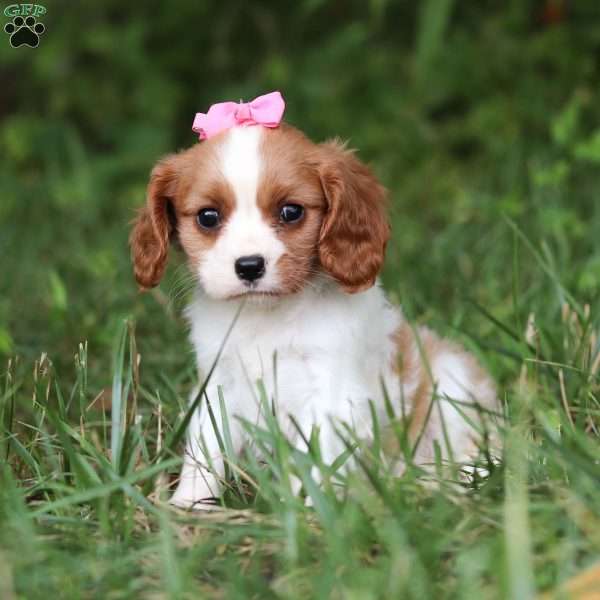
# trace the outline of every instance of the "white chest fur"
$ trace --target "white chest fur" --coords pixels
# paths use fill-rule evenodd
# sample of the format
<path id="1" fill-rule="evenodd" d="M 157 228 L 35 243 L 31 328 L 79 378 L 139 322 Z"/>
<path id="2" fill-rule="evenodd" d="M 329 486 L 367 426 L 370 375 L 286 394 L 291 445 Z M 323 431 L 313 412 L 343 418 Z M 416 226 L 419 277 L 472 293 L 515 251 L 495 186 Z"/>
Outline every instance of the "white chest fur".
<path id="1" fill-rule="evenodd" d="M 361 431 L 369 414 L 369 399 L 382 406 L 382 377 L 388 386 L 399 387 L 393 382 L 392 367 L 395 349 L 392 337 L 400 322 L 400 313 L 388 303 L 378 285 L 354 296 L 345 294 L 332 285 L 324 284 L 306 288 L 302 293 L 273 302 L 247 303 L 242 309 L 238 319 L 230 334 L 207 391 L 211 400 L 216 400 L 217 386 L 221 386 L 228 412 L 232 416 L 240 416 L 255 421 L 258 416 L 257 381 L 261 380 L 270 401 L 274 397 L 285 428 L 285 416 L 290 414 L 308 430 L 313 422 L 323 425 L 322 421 L 333 417 L 353 424 Z M 239 308 L 236 302 L 213 301 L 199 294 L 186 313 L 191 325 L 191 336 L 201 373 L 207 373 Z"/>
<path id="2" fill-rule="evenodd" d="M 449 400 L 476 403 L 493 410 L 497 405 L 493 384 L 472 358 L 459 346 L 441 340 L 428 330 L 420 329 L 432 374 L 421 366 L 418 346 L 398 309 L 389 304 L 378 285 L 364 292 L 350 295 L 325 281 L 307 287 L 299 294 L 270 302 L 247 302 L 243 307 L 226 343 L 206 391 L 218 424 L 222 422 L 218 394 L 221 387 L 229 420 L 233 453 L 238 453 L 246 441 L 239 417 L 253 423 L 261 423 L 261 412 L 257 382 L 261 382 L 268 402 L 275 401 L 280 424 L 292 443 L 299 443 L 299 436 L 291 415 L 307 437 L 313 425 L 319 426 L 321 453 L 324 461 L 329 464 L 345 449 L 334 427 L 342 421 L 351 426 L 360 438 L 368 439 L 372 431 L 371 400 L 382 424 L 386 424 L 383 385 L 393 405 L 425 415 L 430 415 L 426 408 L 434 394 L 440 401 L 439 408 L 423 423 L 423 441 L 418 448 L 414 459 L 423 464 L 432 462 L 433 441 L 449 444 L 456 459 L 467 460 L 477 453 L 475 430 Z M 182 506 L 193 506 L 204 497 L 217 495 L 223 471 L 223 459 L 213 427 L 205 409 L 194 414 L 190 423 L 187 448 L 180 483 L 171 501 Z M 239 308 L 239 303 L 212 300 L 199 293 L 187 311 L 200 374 L 205 375 L 209 371 Z M 404 380 L 400 380 L 395 358 L 401 344 Z M 479 412 L 469 408 L 471 422 L 479 417 Z M 206 468 L 208 456 L 212 467 Z"/>

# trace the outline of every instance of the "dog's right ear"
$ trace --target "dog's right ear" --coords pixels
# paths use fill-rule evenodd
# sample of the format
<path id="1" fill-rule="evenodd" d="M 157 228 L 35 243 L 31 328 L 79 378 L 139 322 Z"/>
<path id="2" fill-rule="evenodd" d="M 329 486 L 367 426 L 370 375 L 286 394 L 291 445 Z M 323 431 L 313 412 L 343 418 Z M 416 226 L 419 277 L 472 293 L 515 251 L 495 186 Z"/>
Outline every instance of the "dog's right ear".
<path id="1" fill-rule="evenodd" d="M 157 286 L 165 270 L 170 240 L 175 225 L 170 217 L 173 201 L 177 192 L 178 174 L 177 161 L 177 155 L 168 155 L 157 163 L 152 171 L 147 191 L 147 199 L 146 204 L 139 212 L 134 222 L 129 240 L 136 281 L 142 289 L 147 289 Z"/>

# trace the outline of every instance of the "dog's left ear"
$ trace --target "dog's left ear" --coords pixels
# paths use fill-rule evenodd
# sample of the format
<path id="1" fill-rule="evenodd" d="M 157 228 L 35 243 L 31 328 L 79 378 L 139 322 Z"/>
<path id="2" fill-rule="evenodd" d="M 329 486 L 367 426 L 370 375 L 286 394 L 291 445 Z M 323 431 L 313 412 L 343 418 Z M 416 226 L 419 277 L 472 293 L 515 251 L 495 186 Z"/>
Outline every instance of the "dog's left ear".
<path id="1" fill-rule="evenodd" d="M 315 162 L 327 202 L 327 209 L 321 228 L 318 251 L 321 266 L 339 282 L 346 292 L 353 293 L 365 290 L 373 285 L 383 264 L 385 249 L 390 233 L 385 207 L 386 191 L 366 165 L 357 159 L 352 151 L 348 150 L 338 140 L 318 145 Z"/>

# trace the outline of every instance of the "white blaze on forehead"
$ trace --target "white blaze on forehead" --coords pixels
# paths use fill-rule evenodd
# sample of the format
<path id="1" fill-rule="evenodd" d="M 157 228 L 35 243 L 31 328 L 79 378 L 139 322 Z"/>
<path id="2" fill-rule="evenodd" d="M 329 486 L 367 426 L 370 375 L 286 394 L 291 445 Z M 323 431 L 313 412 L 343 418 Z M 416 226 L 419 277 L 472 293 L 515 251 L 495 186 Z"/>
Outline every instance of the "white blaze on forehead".
<path id="1" fill-rule="evenodd" d="M 242 210 L 256 208 L 256 199 L 261 168 L 260 144 L 262 136 L 262 128 L 258 126 L 248 126 L 244 127 L 235 127 L 230 130 L 226 139 L 220 149 L 221 172 L 233 189 L 237 205 Z"/>
<path id="2" fill-rule="evenodd" d="M 261 255 L 265 260 L 265 274 L 255 284 L 255 290 L 273 292 L 278 290 L 279 280 L 277 262 L 285 251 L 285 246 L 279 239 L 270 223 L 266 220 L 258 206 L 257 197 L 261 174 L 264 167 L 261 152 L 263 130 L 261 126 L 233 127 L 228 133 L 218 151 L 219 166 L 221 174 L 233 191 L 234 207 L 227 221 L 223 227 L 214 246 L 204 254 L 199 270 L 200 280 L 207 293 L 215 297 L 224 297 L 241 293 L 246 289 L 235 273 L 235 261 L 242 256 Z"/>

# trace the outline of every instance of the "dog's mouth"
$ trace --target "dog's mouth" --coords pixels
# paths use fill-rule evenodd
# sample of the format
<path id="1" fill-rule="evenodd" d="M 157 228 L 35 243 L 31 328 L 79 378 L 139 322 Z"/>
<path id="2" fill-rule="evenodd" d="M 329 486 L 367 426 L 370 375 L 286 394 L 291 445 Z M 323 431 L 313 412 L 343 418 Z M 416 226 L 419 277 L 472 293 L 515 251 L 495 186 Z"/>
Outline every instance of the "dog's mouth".
<path id="1" fill-rule="evenodd" d="M 241 293 L 235 294 L 229 297 L 230 301 L 231 300 L 246 298 L 279 298 L 286 294 L 276 291 L 263 291 L 251 288 L 248 289 Z"/>

